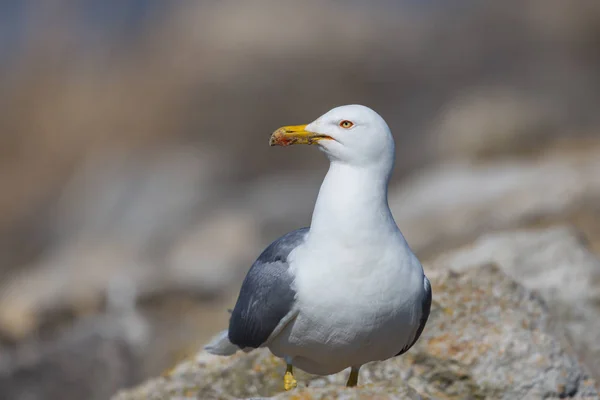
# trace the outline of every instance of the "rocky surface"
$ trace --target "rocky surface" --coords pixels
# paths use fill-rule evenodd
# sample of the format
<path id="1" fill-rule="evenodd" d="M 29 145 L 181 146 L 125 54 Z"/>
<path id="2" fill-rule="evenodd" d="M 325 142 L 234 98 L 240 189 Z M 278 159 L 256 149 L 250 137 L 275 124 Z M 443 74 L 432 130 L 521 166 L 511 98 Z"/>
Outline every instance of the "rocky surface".
<path id="1" fill-rule="evenodd" d="M 440 270 L 464 271 L 468 269 L 482 267 L 493 264 L 526 287 L 539 293 L 548 305 L 550 313 L 560 326 L 579 357 L 589 368 L 596 380 L 600 380 L 600 260 L 585 247 L 580 234 L 573 229 L 556 227 L 552 229 L 520 231 L 489 234 L 483 236 L 465 248 L 440 256 L 431 266 Z"/>
<path id="2" fill-rule="evenodd" d="M 362 368 L 358 389 L 344 388 L 347 371 L 326 377 L 319 377 L 298 373 L 299 389 L 282 394 L 282 378 L 285 366 L 265 350 L 223 358 L 201 353 L 193 360 L 180 364 L 166 376 L 152 380 L 134 389 L 117 394 L 113 400 L 159 399 L 172 398 L 224 399 L 270 397 L 281 399 L 317 399 L 336 398 L 359 399 L 375 398 L 388 399 L 512 399 L 598 398 L 595 383 L 564 342 L 544 302 L 536 295 L 511 279 L 494 266 L 469 269 L 462 273 L 430 270 L 434 299 L 431 316 L 423 335 L 413 349 L 404 356 L 381 362 L 370 363 Z"/>
<path id="3" fill-rule="evenodd" d="M 440 158 L 447 160 L 479 160 L 502 159 L 503 157 L 535 153 L 555 136 L 559 135 L 561 112 L 542 98 L 530 96 L 516 90 L 503 87 L 489 88 L 479 88 L 459 96 L 445 106 L 436 122 L 431 139 L 431 146 Z"/>
<path id="4" fill-rule="evenodd" d="M 135 309 L 135 291 L 129 286 L 115 286 L 111 289 L 106 312 L 98 315 L 90 315 L 73 321 L 54 335 L 61 339 L 57 340 L 51 334 L 22 342 L 11 348 L 0 348 L 0 399 L 20 400 L 33 399 L 64 398 L 102 400 L 110 397 L 117 388 L 131 385 L 143 377 L 145 369 L 140 367 L 144 360 L 144 355 L 151 342 L 151 331 L 149 321 Z"/>
<path id="5" fill-rule="evenodd" d="M 117 388 L 131 385 L 136 382 L 143 376 L 140 372 L 144 370 L 138 366 L 143 360 L 140 350 L 146 349 L 147 333 L 147 322 L 135 316 L 111 316 L 103 315 L 80 319 L 73 327 L 63 331 L 59 340 L 44 340 L 24 342 L 14 349 L 4 350 L 0 353 L 0 398 L 8 400 L 62 398 L 101 400 L 109 398 Z"/>
<path id="6" fill-rule="evenodd" d="M 556 153 L 551 151 L 536 158 L 519 160 L 509 159 L 484 163 L 458 162 L 436 165 L 417 172 L 390 194 L 390 205 L 398 224 L 415 251 L 430 258 L 442 251 L 469 243 L 485 232 L 504 229 L 548 225 L 567 222 L 576 226 L 587 236 L 593 249 L 600 251 L 600 228 L 596 222 L 600 217 L 600 146 L 598 142 L 582 151 Z"/>

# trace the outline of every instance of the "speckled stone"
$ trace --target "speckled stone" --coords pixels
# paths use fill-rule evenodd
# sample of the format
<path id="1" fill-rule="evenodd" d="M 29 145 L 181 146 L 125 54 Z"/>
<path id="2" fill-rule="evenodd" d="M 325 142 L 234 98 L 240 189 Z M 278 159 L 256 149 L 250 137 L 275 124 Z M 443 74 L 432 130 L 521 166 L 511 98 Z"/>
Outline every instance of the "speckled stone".
<path id="1" fill-rule="evenodd" d="M 469 245 L 441 255 L 430 263 L 430 271 L 437 269 L 461 272 L 473 268 L 479 268 L 493 263 L 506 274 L 527 288 L 539 294 L 547 305 L 551 316 L 556 323 L 559 334 L 563 333 L 579 359 L 588 369 L 595 380 L 600 382 L 600 260 L 586 247 L 587 243 L 579 232 L 571 227 L 554 227 L 547 229 L 531 229 L 502 232 L 495 232 L 484 235 Z"/>
<path id="2" fill-rule="evenodd" d="M 387 361 L 367 364 L 361 370 L 358 389 L 344 388 L 348 371 L 325 377 L 312 376 L 298 371 L 296 375 L 300 387 L 287 393 L 282 391 L 282 378 L 285 368 L 283 362 L 275 358 L 266 350 L 255 351 L 249 354 L 239 353 L 231 357 L 218 357 L 201 352 L 192 360 L 179 364 L 166 376 L 151 380 L 136 388 L 117 394 L 112 400 L 277 398 L 281 399 L 461 399 L 543 399 L 562 398 L 599 399 L 595 384 L 568 349 L 553 333 L 553 323 L 545 306 L 538 296 L 520 286 L 493 266 L 469 270 L 463 273 L 437 272 L 431 275 L 434 298 L 430 320 L 420 340 L 407 354 Z"/>

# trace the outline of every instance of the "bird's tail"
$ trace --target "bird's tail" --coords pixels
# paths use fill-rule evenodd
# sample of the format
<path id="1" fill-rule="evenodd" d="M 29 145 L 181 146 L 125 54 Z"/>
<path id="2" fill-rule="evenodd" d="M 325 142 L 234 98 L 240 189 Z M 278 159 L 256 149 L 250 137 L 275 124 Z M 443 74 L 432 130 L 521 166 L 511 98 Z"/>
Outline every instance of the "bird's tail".
<path id="1" fill-rule="evenodd" d="M 228 336 L 228 331 L 224 330 L 215 336 L 203 349 L 212 354 L 217 355 L 225 356 L 232 355 L 237 352 L 240 348 L 229 341 Z"/>

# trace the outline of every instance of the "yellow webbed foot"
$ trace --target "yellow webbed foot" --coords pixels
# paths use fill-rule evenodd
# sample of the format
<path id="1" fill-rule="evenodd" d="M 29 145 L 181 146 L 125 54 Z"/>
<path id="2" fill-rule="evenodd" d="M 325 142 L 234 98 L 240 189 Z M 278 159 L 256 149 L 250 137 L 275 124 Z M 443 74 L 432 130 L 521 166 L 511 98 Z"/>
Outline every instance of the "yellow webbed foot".
<path id="1" fill-rule="evenodd" d="M 287 367 L 286 372 L 284 376 L 284 387 L 285 391 L 288 391 L 297 387 L 297 382 L 293 375 L 293 368 L 291 364 L 288 364 Z"/>

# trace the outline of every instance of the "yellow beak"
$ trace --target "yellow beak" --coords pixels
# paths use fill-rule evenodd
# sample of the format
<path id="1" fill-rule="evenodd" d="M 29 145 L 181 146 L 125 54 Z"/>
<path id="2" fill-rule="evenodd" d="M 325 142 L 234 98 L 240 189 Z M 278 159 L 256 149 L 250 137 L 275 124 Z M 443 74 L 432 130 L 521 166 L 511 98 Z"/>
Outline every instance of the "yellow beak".
<path id="1" fill-rule="evenodd" d="M 295 144 L 306 144 L 310 145 L 315 144 L 319 141 L 325 139 L 332 139 L 328 136 L 312 132 L 306 130 L 306 125 L 298 125 L 294 126 L 285 126 L 278 129 L 271 135 L 269 142 L 269 146 L 287 146 Z"/>

